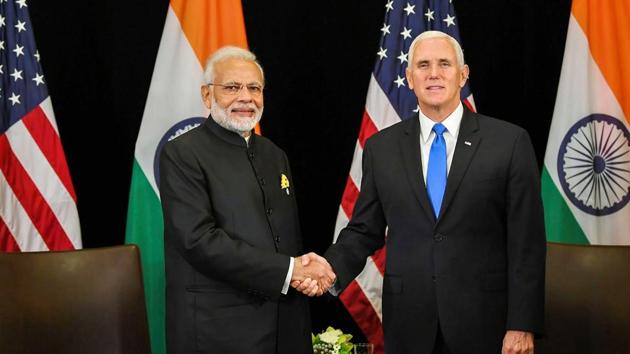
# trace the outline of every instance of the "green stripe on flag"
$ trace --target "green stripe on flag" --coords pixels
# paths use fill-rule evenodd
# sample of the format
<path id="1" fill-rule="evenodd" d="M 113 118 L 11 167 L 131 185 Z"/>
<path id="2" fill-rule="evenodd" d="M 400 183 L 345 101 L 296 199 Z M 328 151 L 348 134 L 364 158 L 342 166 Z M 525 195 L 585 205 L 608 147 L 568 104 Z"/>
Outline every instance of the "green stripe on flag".
<path id="1" fill-rule="evenodd" d="M 545 166 L 542 172 L 542 185 L 541 185 L 544 208 L 545 224 L 546 232 L 548 241 L 575 244 L 588 244 L 590 243 L 566 203 L 565 200 L 558 190 Z"/>
<path id="2" fill-rule="evenodd" d="M 141 253 L 142 270 L 144 279 L 144 287 L 149 326 L 152 354 L 162 354 L 166 353 L 165 344 L 165 282 L 164 259 L 163 219 L 160 201 L 143 172 L 137 161 L 134 158 L 126 233 L 126 243 L 133 243 L 139 246 Z"/>

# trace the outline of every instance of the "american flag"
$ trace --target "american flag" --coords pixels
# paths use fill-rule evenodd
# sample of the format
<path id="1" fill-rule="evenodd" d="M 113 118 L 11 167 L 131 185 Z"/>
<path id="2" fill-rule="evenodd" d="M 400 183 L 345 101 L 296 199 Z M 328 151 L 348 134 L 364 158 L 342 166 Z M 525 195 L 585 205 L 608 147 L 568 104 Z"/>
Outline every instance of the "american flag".
<path id="1" fill-rule="evenodd" d="M 412 117 L 417 118 L 419 109 L 417 98 L 407 85 L 405 72 L 408 62 L 409 47 L 414 38 L 424 31 L 433 30 L 445 32 L 461 42 L 458 31 L 458 21 L 451 1 L 445 0 L 387 0 L 385 7 L 385 21 L 380 31 L 382 32 L 374 70 L 371 77 L 366 101 L 366 105 L 349 175 L 339 210 L 335 230 L 335 238 L 349 221 L 357 199 L 362 176 L 361 166 L 363 146 L 367 138 L 380 130 L 400 121 Z M 369 258 L 363 271 L 339 297 L 370 342 L 375 344 L 377 354 L 384 352 L 381 305 L 382 283 L 385 266 L 385 247 Z M 474 102 L 467 83 L 461 92 L 462 100 L 471 110 L 475 111 Z"/>
<path id="2" fill-rule="evenodd" d="M 80 226 L 76 205 L 76 196 L 69 173 L 41 66 L 39 53 L 36 48 L 26 0 L 0 0 L 0 251 L 25 251 L 64 250 L 81 248 Z"/>

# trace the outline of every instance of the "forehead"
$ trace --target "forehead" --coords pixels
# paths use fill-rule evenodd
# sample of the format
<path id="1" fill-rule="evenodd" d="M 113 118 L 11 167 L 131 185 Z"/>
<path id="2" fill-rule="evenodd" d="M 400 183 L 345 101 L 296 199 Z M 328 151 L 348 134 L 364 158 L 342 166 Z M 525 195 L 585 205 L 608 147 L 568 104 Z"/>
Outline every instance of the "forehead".
<path id="1" fill-rule="evenodd" d="M 414 48 L 414 61 L 437 59 L 448 59 L 454 61 L 456 60 L 456 54 L 451 42 L 444 38 L 430 38 L 419 41 Z"/>
<path id="2" fill-rule="evenodd" d="M 229 59 L 222 60 L 216 63 L 214 67 L 216 81 L 223 82 L 227 82 L 231 81 L 244 83 L 257 82 L 262 82 L 262 75 L 257 65 L 252 61 L 236 58 L 227 58 Z"/>

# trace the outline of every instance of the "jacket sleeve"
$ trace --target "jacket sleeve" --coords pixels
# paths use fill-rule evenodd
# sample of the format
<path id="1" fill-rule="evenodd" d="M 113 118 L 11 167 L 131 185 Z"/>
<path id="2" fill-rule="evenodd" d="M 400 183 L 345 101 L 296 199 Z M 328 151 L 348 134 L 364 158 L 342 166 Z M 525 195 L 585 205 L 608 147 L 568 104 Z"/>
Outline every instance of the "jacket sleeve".
<path id="1" fill-rule="evenodd" d="M 329 262 L 337 276 L 336 290 L 344 290 L 348 285 L 364 268 L 367 258 L 384 245 L 386 223 L 374 176 L 372 149 L 369 139 L 365 146 L 362 163 L 363 172 L 360 193 L 354 208 L 352 217 L 347 226 L 341 231 L 335 244 L 331 245 L 324 255 Z"/>
<path id="2" fill-rule="evenodd" d="M 165 228 L 165 247 L 174 247 L 178 253 L 198 271 L 209 277 L 221 280 L 237 288 L 258 293 L 266 297 L 276 297 L 280 295 L 289 266 L 290 260 L 288 256 L 256 248 L 241 240 L 233 238 L 217 225 L 205 176 L 193 152 L 183 144 L 166 144 L 160 159 L 160 192 Z M 247 217 L 245 212 L 242 216 Z"/>
<path id="3" fill-rule="evenodd" d="M 537 162 L 531 142 L 527 133 L 523 130 L 515 142 L 510 165 L 507 189 L 506 224 L 507 238 L 508 276 L 508 309 L 506 329 L 527 331 L 541 334 L 543 330 L 544 314 L 544 295 L 546 242 L 543 210 L 540 189 L 540 175 L 538 169 Z"/>

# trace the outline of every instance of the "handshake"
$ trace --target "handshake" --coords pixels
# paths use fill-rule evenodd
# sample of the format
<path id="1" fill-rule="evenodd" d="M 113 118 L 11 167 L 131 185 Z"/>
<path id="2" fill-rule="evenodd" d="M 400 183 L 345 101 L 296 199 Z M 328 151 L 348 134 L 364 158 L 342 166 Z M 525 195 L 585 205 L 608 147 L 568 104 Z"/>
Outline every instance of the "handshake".
<path id="1" fill-rule="evenodd" d="M 324 258 L 312 252 L 295 258 L 294 267 L 291 279 L 291 286 L 300 292 L 308 296 L 320 296 L 329 290 L 335 282 L 336 276 L 332 268 L 325 258 Z"/>

